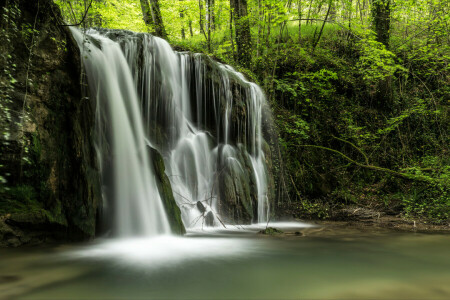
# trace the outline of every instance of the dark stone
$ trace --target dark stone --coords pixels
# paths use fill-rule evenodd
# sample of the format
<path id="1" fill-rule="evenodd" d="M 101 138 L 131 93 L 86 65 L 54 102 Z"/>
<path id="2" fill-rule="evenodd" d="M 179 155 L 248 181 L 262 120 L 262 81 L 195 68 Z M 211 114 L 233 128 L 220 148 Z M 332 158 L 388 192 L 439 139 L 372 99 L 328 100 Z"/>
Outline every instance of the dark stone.
<path id="1" fill-rule="evenodd" d="M 206 209 L 202 203 L 203 202 L 199 201 L 196 203 L 197 208 L 202 214 L 205 213 Z"/>
<path id="2" fill-rule="evenodd" d="M 209 211 L 205 216 L 205 222 L 206 226 L 213 227 L 214 225 L 214 216 L 212 212 L 213 211 Z"/>
<path id="3" fill-rule="evenodd" d="M 169 179 L 165 173 L 165 167 L 163 158 L 157 150 L 153 148 L 149 147 L 150 158 L 153 163 L 155 174 L 157 186 L 166 211 L 173 234 L 174 233 L 181 235 L 186 233 L 186 231 L 181 218 L 181 212 L 179 208 L 176 203 L 171 186 Z"/>
<path id="4" fill-rule="evenodd" d="M 259 231 L 260 234 L 268 235 L 272 235 L 283 234 L 284 232 L 278 229 L 272 227 L 268 227 L 263 230 Z"/>

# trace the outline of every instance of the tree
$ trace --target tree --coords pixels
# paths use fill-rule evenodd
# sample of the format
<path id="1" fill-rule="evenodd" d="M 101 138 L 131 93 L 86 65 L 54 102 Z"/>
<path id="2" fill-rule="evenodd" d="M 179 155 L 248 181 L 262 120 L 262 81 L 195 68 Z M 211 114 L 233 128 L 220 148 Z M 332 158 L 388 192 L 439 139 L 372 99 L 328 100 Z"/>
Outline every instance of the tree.
<path id="1" fill-rule="evenodd" d="M 377 41 L 384 44 L 389 49 L 390 25 L 390 0 L 373 0 L 372 5 L 372 12 L 373 24 L 377 37 Z"/>
<path id="2" fill-rule="evenodd" d="M 230 6 L 233 14 L 233 18 L 235 27 L 235 36 L 237 48 L 237 59 L 240 64 L 244 66 L 249 67 L 251 60 L 251 49 L 252 45 L 251 38 L 250 27 L 247 9 L 247 0 L 230 0 Z"/>
<path id="3" fill-rule="evenodd" d="M 317 39 L 313 46 L 313 51 L 314 51 L 316 47 L 319 42 L 322 35 L 325 24 L 326 23 L 332 7 L 333 7 L 333 2 L 334 1 L 330 0 L 329 3 L 327 12 L 324 20 L 321 27 L 318 38 Z"/>
<path id="4" fill-rule="evenodd" d="M 152 29 L 152 34 L 165 39 L 167 38 L 167 33 L 166 33 L 161 14 L 158 0 L 150 0 L 150 2 L 147 0 L 140 0 L 141 7 L 144 21 L 147 26 Z"/>
<path id="5" fill-rule="evenodd" d="M 182 40 L 184 40 L 186 38 L 185 29 L 184 13 L 185 9 L 183 5 L 181 4 L 179 15 L 182 22 L 181 33 Z M 181 3 L 184 0 L 180 0 Z"/>
<path id="6" fill-rule="evenodd" d="M 373 0 L 372 5 L 372 10 L 373 26 L 375 30 L 376 34 L 376 40 L 381 43 L 387 48 L 389 48 L 390 28 L 390 0 Z M 377 108 L 385 111 L 389 110 L 391 99 L 392 101 L 392 90 L 391 77 L 389 76 L 378 82 L 375 97 L 376 104 Z"/>
<path id="7" fill-rule="evenodd" d="M 208 0 L 206 1 L 207 9 L 207 35 L 208 47 L 209 53 L 211 50 L 211 30 L 212 32 L 215 28 L 215 23 L 214 4 L 214 0 Z"/>
<path id="8" fill-rule="evenodd" d="M 215 6 L 215 0 L 206 0 L 207 10 L 208 32 L 209 31 L 214 31 L 215 29 L 215 10 L 214 12 Z"/>

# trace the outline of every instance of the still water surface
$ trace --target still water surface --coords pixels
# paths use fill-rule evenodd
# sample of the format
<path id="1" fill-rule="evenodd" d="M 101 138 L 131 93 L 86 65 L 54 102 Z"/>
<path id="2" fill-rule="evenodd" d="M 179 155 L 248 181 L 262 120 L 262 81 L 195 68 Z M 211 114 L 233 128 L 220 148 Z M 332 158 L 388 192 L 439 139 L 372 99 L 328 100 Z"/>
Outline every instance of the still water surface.
<path id="1" fill-rule="evenodd" d="M 257 226 L 221 231 L 201 231 L 191 232 L 185 237 L 173 237 L 167 236 L 150 239 L 99 240 L 89 244 L 40 248 L 0 249 L 0 299 L 450 299 L 450 234 L 403 233 L 392 231 L 322 228 L 305 228 L 304 224 L 278 224 L 277 227 L 304 227 L 300 228 L 284 228 L 291 232 L 300 231 L 302 235 L 288 234 L 276 237 L 267 237 L 256 234 Z"/>

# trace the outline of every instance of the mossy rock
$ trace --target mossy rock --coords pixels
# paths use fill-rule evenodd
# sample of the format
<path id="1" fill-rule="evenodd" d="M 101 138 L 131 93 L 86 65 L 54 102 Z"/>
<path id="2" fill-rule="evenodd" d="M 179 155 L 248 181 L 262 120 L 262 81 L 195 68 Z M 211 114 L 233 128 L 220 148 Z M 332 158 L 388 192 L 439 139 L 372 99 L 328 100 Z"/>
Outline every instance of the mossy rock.
<path id="1" fill-rule="evenodd" d="M 165 173 L 165 167 L 163 158 L 157 150 L 153 148 L 149 147 L 149 154 L 153 163 L 155 173 L 155 177 L 158 189 L 166 212 L 170 223 L 172 232 L 181 235 L 186 233 L 184 225 L 181 218 L 181 212 L 179 208 L 176 203 L 171 186 L 169 179 Z"/>
<path id="2" fill-rule="evenodd" d="M 9 96 L 11 100 L 4 109 L 12 111 L 22 111 L 22 107 L 27 107 L 22 129 L 17 125 L 19 116 L 15 115 L 4 124 L 10 134 L 8 139 L 0 138 L 0 176 L 4 178 L 0 183 L 0 217 L 10 223 L 19 238 L 17 244 L 30 244 L 28 236 L 44 241 L 46 235 L 62 240 L 76 240 L 92 238 L 96 232 L 96 212 L 102 200 L 98 168 L 93 140 L 93 135 L 95 120 L 95 102 L 82 97 L 81 88 L 81 66 L 79 49 L 68 28 L 59 25 L 62 19 L 58 6 L 51 0 L 30 1 L 22 0 L 0 1 L 0 10 L 17 8 L 17 13 L 7 22 L 13 22 L 19 29 L 34 24 L 36 29 L 32 68 L 28 68 L 29 52 L 25 45 L 30 44 L 29 35 L 23 34 L 23 30 L 14 30 L 15 26 L 4 26 L 5 19 L 0 19 L 0 28 L 9 28 L 8 34 L 0 35 L 0 52 L 11 57 L 4 64 L 4 68 L 10 70 L 11 76 L 17 80 Z M 0 81 L 6 81 L 4 74 L 0 74 Z M 22 105 L 27 94 L 27 106 Z M 26 78 L 34 83 L 27 85 Z M 48 228 L 48 233 L 40 228 Z"/>
<path id="3" fill-rule="evenodd" d="M 284 234 L 284 232 L 278 229 L 272 227 L 268 227 L 263 230 L 259 231 L 259 234 L 270 235 L 275 235 Z"/>

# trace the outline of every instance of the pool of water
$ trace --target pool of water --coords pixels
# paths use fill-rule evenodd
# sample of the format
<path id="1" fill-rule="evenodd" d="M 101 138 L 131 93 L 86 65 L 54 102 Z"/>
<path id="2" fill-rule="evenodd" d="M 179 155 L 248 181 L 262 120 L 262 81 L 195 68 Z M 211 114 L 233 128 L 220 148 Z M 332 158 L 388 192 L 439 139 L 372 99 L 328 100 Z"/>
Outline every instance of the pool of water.
<path id="1" fill-rule="evenodd" d="M 148 239 L 97 240 L 88 244 L 40 248 L 0 249 L 0 299 L 450 299 L 450 234 L 403 233 L 385 230 L 336 229 L 328 227 L 311 227 L 304 224 L 278 224 L 274 226 L 294 233 L 277 236 L 264 236 L 256 233 L 262 226 L 239 227 L 220 230 L 203 230 L 191 231 L 184 237 L 166 236 Z"/>

